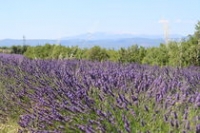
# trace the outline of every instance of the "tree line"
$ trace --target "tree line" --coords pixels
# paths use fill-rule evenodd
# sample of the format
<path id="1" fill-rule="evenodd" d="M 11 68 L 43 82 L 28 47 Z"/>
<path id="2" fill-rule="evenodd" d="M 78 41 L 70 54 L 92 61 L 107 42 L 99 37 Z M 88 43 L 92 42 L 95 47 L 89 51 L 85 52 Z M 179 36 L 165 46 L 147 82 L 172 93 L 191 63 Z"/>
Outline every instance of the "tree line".
<path id="1" fill-rule="evenodd" d="M 150 47 L 148 48 L 140 46 L 136 44 L 131 46 L 127 48 L 121 48 L 117 50 L 115 49 L 106 49 L 99 46 L 94 46 L 90 48 L 80 48 L 77 46 L 73 46 L 71 47 L 53 44 L 49 44 L 34 46 L 19 46 L 21 45 L 11 47 L 11 53 L 22 54 L 29 58 L 34 59 L 83 59 L 95 61 L 106 61 L 106 60 L 124 63 L 130 63 L 134 62 L 137 63 L 154 65 L 163 66 L 179 66 L 181 67 L 193 65 L 196 66 L 200 66 L 200 20 L 195 27 L 195 31 L 193 35 L 189 35 L 185 38 L 179 41 L 171 41 L 167 44 L 161 44 L 157 47 Z"/>

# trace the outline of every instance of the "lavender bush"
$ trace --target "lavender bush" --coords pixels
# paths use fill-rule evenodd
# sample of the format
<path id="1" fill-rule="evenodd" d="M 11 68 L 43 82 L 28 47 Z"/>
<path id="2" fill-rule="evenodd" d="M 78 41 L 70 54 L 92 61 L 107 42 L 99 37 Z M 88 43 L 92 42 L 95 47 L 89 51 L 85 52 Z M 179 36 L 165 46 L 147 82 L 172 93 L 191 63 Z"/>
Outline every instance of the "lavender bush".
<path id="1" fill-rule="evenodd" d="M 177 68 L 162 67 L 134 64 L 123 64 L 108 62 L 96 62 L 72 60 L 30 60 L 21 56 L 0 54 L 0 77 L 2 88 L 2 92 L 1 99 L 7 102 L 1 103 L 1 107 L 5 107 L 5 103 L 8 110 L 14 108 L 18 115 L 18 122 L 21 127 L 18 132 L 49 133 L 65 133 L 75 132 L 98 133 L 111 132 L 122 133 L 126 132 L 130 133 L 149 132 L 153 133 L 158 132 L 200 132 L 200 67 Z M 6 110 L 1 109 L 1 112 L 6 114 Z"/>

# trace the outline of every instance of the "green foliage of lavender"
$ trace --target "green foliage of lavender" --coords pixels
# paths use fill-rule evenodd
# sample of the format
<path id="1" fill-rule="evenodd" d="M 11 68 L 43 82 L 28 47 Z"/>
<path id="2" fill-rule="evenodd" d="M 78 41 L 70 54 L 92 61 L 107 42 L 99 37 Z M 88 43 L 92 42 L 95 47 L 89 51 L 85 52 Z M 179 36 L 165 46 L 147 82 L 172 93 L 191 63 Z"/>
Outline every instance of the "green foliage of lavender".
<path id="1" fill-rule="evenodd" d="M 20 127 L 19 132 L 56 133 L 79 133 L 83 132 L 90 133 L 103 133 L 107 132 L 120 133 L 137 133 L 141 132 L 145 133 L 174 132 L 183 132 L 200 133 L 200 67 L 177 68 L 152 66 L 135 64 L 122 64 L 110 62 L 94 62 L 79 60 L 30 60 L 22 56 L 16 55 L 0 54 L 0 86 L 1 96 L 0 108 L 1 120 L 8 117 L 17 120 Z"/>

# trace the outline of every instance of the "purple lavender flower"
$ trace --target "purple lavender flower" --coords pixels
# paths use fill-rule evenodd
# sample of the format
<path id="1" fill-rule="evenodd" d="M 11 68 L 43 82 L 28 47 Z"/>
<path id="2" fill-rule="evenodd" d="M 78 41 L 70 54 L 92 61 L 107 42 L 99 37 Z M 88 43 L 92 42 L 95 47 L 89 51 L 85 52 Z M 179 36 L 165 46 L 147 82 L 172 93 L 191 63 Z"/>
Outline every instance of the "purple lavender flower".
<path id="1" fill-rule="evenodd" d="M 196 133 L 200 133 L 200 125 L 199 123 L 196 127 Z"/>
<path id="2" fill-rule="evenodd" d="M 147 106 L 145 104 L 144 109 L 145 107 L 145 111 L 149 112 L 149 110 Z"/>
<path id="3" fill-rule="evenodd" d="M 174 118 L 177 119 L 178 119 L 178 116 L 176 112 L 174 110 L 173 115 L 174 113 Z"/>

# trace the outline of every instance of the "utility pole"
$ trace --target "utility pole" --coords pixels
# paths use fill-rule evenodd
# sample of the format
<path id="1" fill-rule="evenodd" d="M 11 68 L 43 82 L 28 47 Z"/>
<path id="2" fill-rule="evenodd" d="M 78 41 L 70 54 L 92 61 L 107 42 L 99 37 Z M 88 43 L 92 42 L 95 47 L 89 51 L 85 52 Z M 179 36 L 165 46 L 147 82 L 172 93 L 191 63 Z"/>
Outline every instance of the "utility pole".
<path id="1" fill-rule="evenodd" d="M 24 35 L 23 36 L 23 46 L 27 45 L 26 44 L 26 39 Z"/>

